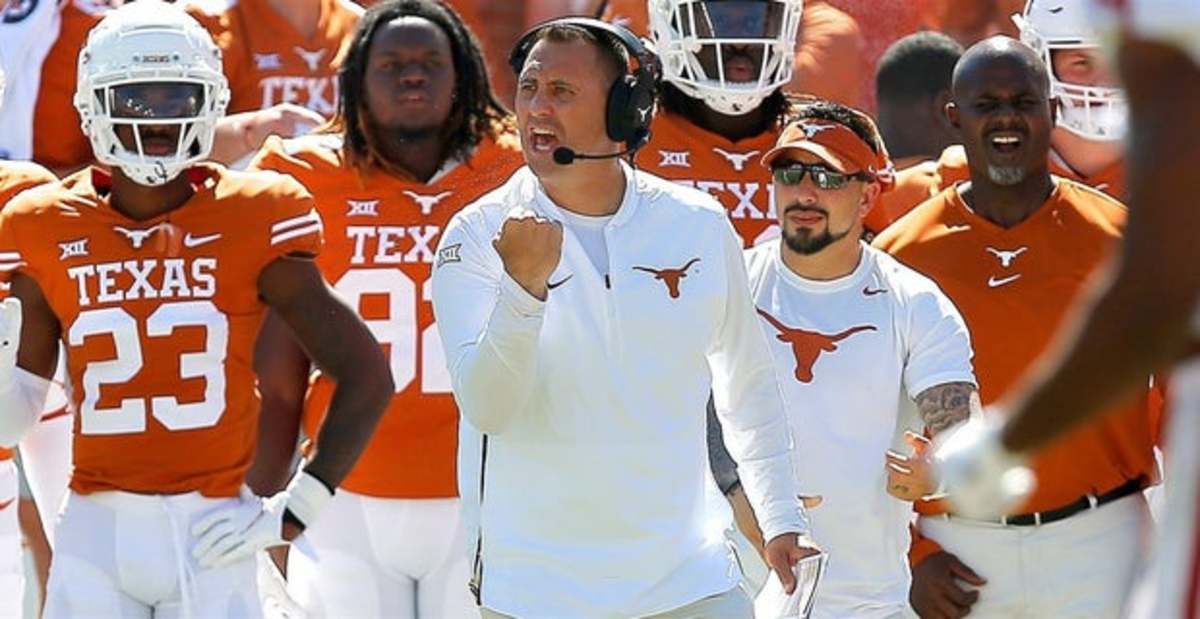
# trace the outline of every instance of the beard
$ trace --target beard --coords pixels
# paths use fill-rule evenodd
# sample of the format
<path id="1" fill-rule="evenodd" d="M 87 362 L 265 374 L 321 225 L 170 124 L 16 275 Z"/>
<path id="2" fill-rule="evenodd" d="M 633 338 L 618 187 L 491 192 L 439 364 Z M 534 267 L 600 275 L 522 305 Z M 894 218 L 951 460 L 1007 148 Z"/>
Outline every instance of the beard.
<path id="1" fill-rule="evenodd" d="M 827 226 L 824 230 L 818 233 L 812 232 L 808 229 L 802 229 L 794 233 L 787 232 L 785 228 L 781 228 L 781 235 L 788 248 L 801 255 L 813 255 L 823 250 L 834 243 L 848 236 L 851 230 L 849 229 L 835 235 Z"/>
<path id="2" fill-rule="evenodd" d="M 1026 176 L 1026 169 L 1018 167 L 1011 167 L 995 166 L 989 165 L 987 168 L 987 174 L 990 181 L 997 185 L 1006 186 L 1012 186 L 1018 184 L 1024 180 Z"/>

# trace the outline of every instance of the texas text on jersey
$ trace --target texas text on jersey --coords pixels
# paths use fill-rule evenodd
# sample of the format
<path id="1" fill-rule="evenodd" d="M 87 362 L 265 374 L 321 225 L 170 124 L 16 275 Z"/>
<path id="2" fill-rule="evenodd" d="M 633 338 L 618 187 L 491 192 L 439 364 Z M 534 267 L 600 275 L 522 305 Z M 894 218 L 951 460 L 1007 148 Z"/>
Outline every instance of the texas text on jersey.
<path id="1" fill-rule="evenodd" d="M 317 265 L 343 299 L 357 310 L 388 354 L 396 393 L 370 444 L 342 486 L 353 492 L 373 496 L 417 498 L 457 497 L 454 463 L 459 420 L 431 302 L 430 275 L 442 230 L 456 212 L 505 180 L 522 162 L 514 140 L 485 141 L 467 162 L 448 165 L 427 183 L 401 179 L 377 170 L 360 172 L 345 161 L 339 135 L 317 135 L 284 142 L 273 137 L 251 166 L 281 172 L 299 179 L 320 201 L 319 209 L 326 226 L 328 244 Z M 307 436 L 316 436 L 332 396 L 334 382 L 320 374 L 309 393 L 303 422 Z"/>
<path id="2" fill-rule="evenodd" d="M 0 215 L 0 280 L 21 272 L 36 281 L 61 326 L 76 415 L 72 489 L 81 495 L 105 489 L 151 494 L 171 494 L 195 491 L 210 497 L 237 496 L 253 453 L 259 403 L 250 364 L 252 347 L 265 310 L 256 281 L 264 267 L 282 255 L 320 253 L 322 226 L 310 196 L 293 179 L 272 175 L 243 175 L 210 164 L 187 170 L 196 194 L 179 209 L 144 221 L 132 221 L 108 205 L 109 175 L 94 168 L 22 194 Z"/>
<path id="3" fill-rule="evenodd" d="M 231 113 L 267 108 L 280 103 L 292 103 L 303 106 L 326 117 L 332 116 L 337 107 L 337 73 L 344 46 L 350 38 L 363 9 L 346 0 L 319 0 L 320 16 L 315 33 L 306 36 L 296 31 L 295 27 L 266 0 L 239 0 L 227 2 L 216 0 L 209 2 L 196 2 L 194 6 L 219 16 L 222 29 L 213 28 L 214 39 L 222 50 L 233 97 L 228 108 Z"/>
<path id="4" fill-rule="evenodd" d="M 717 134 L 706 131 L 680 115 L 661 111 L 653 122 L 650 142 L 639 151 L 638 166 L 659 176 L 710 193 L 725 207 L 744 245 L 748 247 L 778 236 L 775 207 L 770 171 L 759 164 L 760 157 L 775 145 L 777 132 L 773 130 L 735 142 Z"/>

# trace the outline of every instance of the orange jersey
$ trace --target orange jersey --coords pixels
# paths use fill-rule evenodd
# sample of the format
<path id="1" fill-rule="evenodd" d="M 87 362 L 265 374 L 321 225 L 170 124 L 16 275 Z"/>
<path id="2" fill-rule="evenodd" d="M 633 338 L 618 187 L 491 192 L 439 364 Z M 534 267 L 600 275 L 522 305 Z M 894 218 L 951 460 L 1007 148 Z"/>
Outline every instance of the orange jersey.
<path id="1" fill-rule="evenodd" d="M 1075 182 L 1059 179 L 1048 201 L 1025 221 L 1005 230 L 971 212 L 954 187 L 926 202 L 879 236 L 874 244 L 937 282 L 962 313 L 970 331 L 975 352 L 974 362 L 984 405 L 995 402 L 1008 392 L 1049 346 L 1062 325 L 1063 319 L 1097 268 L 1108 258 L 1121 234 L 1126 216 L 1124 207 L 1104 194 Z M 1146 397 L 1068 435 L 1031 462 L 1039 483 L 1029 501 L 1016 514 L 1059 508 L 1087 494 L 1102 494 L 1138 477 L 1153 478 L 1156 469 Z"/>
<path id="2" fill-rule="evenodd" d="M 86 41 L 88 33 L 112 7 L 109 0 L 66 0 L 61 9 L 61 26 L 59 35 L 43 63 L 34 121 L 34 160 L 53 169 L 80 167 L 92 162 L 94 158 L 90 141 L 81 129 L 81 121 L 72 101 L 77 87 L 77 69 L 78 57 Z M 211 33 L 219 32 L 219 21 L 196 6 L 188 5 L 185 10 Z M 230 73 L 230 62 L 228 58 L 224 62 L 226 74 Z"/>
<path id="3" fill-rule="evenodd" d="M 259 404 L 251 362 L 254 343 L 265 311 L 256 283 L 261 271 L 278 257 L 292 253 L 318 254 L 321 246 L 321 224 L 310 195 L 292 179 L 268 173 L 234 173 L 214 165 L 189 170 L 197 192 L 180 208 L 149 220 L 133 221 L 113 209 L 106 200 L 109 177 L 94 167 L 22 194 L 0 214 L 0 280 L 20 271 L 38 283 L 61 326 L 75 415 L 71 488 L 80 494 L 113 489 L 154 495 L 198 491 L 207 496 L 237 496 L 255 448 Z"/>
<path id="4" fill-rule="evenodd" d="M 363 10 L 348 0 L 320 0 L 320 17 L 315 33 L 309 37 L 301 36 L 285 17 L 274 10 L 267 0 L 228 0 L 199 4 L 212 17 L 219 18 L 220 26 L 213 36 L 224 55 L 224 64 L 232 93 L 228 112 L 233 113 L 267 108 L 279 103 L 292 103 L 303 106 L 328 118 L 336 111 L 338 91 L 336 75 L 343 55 Z"/>
<path id="5" fill-rule="evenodd" d="M 434 252 L 442 230 L 458 210 L 504 182 L 523 162 L 514 138 L 504 139 L 504 145 L 486 141 L 471 158 L 427 184 L 400 178 L 378 171 L 360 173 L 345 162 L 339 135 L 316 135 L 286 142 L 273 137 L 250 165 L 293 175 L 313 193 L 325 222 L 328 244 L 317 264 L 338 293 L 361 314 L 389 357 L 396 393 L 367 447 L 342 486 L 356 493 L 384 497 L 429 498 L 457 496 L 456 463 L 458 415 L 430 300 L 430 278 Z M 308 437 L 317 435 L 331 399 L 334 382 L 319 374 L 308 396 L 303 424 Z"/>
<path id="6" fill-rule="evenodd" d="M 957 145 L 946 148 L 937 161 L 927 161 L 897 172 L 894 190 L 882 195 L 864 221 L 868 231 L 878 233 L 921 203 L 956 183 L 970 179 L 968 164 L 963 146 Z M 1090 177 L 1084 177 L 1068 167 L 1057 154 L 1051 151 L 1049 161 L 1049 169 L 1052 174 L 1090 186 L 1118 200 L 1123 200 L 1125 193 L 1125 170 L 1124 161 L 1120 161 Z"/>
<path id="7" fill-rule="evenodd" d="M 774 146 L 778 135 L 777 128 L 735 143 L 723 137 L 700 128 L 682 116 L 662 111 L 656 117 L 652 125 L 650 142 L 639 151 L 636 160 L 638 167 L 661 177 L 708 192 L 719 200 L 727 210 L 745 246 L 750 247 L 767 238 L 778 237 L 778 230 L 770 171 L 759 163 L 761 156 Z"/>

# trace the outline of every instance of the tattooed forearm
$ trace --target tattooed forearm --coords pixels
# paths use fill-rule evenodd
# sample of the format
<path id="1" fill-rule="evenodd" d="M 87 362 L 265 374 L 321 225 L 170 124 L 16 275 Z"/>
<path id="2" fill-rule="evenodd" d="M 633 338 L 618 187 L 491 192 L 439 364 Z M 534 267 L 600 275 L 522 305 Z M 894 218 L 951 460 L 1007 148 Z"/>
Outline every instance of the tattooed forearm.
<path id="1" fill-rule="evenodd" d="M 978 392 L 975 386 L 969 383 L 955 382 L 932 387 L 919 394 L 915 400 L 921 417 L 929 433 L 934 436 L 974 415 L 982 415 L 982 407 Z"/>

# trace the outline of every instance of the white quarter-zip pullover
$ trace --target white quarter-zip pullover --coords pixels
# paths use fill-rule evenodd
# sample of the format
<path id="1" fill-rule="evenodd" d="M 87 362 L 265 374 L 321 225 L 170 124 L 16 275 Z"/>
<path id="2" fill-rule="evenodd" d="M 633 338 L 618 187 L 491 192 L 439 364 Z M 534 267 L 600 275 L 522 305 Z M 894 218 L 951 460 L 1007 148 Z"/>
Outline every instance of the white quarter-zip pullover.
<path id="1" fill-rule="evenodd" d="M 529 169 L 522 168 L 504 185 L 457 214 L 441 238 L 433 280 L 433 301 L 455 393 L 464 420 L 488 436 L 480 517 L 481 601 L 486 608 L 522 618 L 643 616 L 676 608 L 736 586 L 739 571 L 721 535 L 706 534 L 705 486 L 708 475 L 704 408 L 711 388 L 729 447 L 767 539 L 807 529 L 793 478 L 787 422 L 771 356 L 752 304 L 739 242 L 720 205 L 708 195 L 623 166 L 626 186 L 622 204 L 603 232 L 608 256 L 607 277 L 594 265 L 568 225 L 565 229 L 562 254 L 545 303 L 531 296 L 507 275 L 492 242 L 510 211 L 520 206 L 559 222 L 564 217 Z"/>

